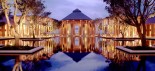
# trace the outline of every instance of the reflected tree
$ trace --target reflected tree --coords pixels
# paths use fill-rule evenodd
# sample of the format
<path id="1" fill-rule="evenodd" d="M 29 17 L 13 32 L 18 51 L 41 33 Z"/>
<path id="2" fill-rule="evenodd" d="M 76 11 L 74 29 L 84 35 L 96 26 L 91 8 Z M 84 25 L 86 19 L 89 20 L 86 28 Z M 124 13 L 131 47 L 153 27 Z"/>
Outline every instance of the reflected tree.
<path id="1" fill-rule="evenodd" d="M 0 0 L 0 3 L 2 8 L 1 10 L 3 11 L 6 18 L 7 23 L 9 27 L 9 31 L 13 30 L 14 37 L 15 39 L 15 43 L 14 45 L 18 47 L 19 45 L 20 47 L 19 41 L 19 37 L 20 39 L 21 35 L 20 33 L 24 31 L 18 30 L 20 28 L 19 26 L 23 24 L 26 16 L 31 15 L 34 13 L 36 13 L 38 16 L 38 12 L 39 14 L 41 13 L 37 11 L 41 11 L 42 13 L 42 11 L 45 7 L 43 5 L 42 0 L 10 0 L 12 1 L 4 0 Z M 19 70 L 22 71 L 22 67 L 21 66 L 19 57 L 18 56 L 15 60 L 15 64 L 13 70 L 14 71 L 18 70 L 19 71 Z M 10 17 L 10 12 L 13 8 L 12 14 L 13 12 L 13 23 L 11 22 L 12 20 Z M 49 14 L 50 13 L 43 13 L 41 14 L 45 16 Z M 17 16 L 20 12 L 21 16 L 19 17 Z"/>
<path id="2" fill-rule="evenodd" d="M 149 45 L 146 43 L 146 28 L 145 24 L 147 19 L 149 18 L 150 14 L 154 13 L 155 11 L 155 0 L 102 0 L 108 4 L 108 6 L 106 8 L 107 10 L 110 14 L 111 15 L 119 17 L 121 20 L 128 24 L 132 26 L 135 26 L 137 30 L 137 32 L 141 40 L 141 46 L 145 48 L 146 47 Z M 138 66 L 137 71 L 140 71 L 140 68 L 143 66 L 145 66 L 145 62 L 146 58 L 145 57 L 141 57 L 141 60 Z M 143 70 L 145 71 L 145 67 Z"/>

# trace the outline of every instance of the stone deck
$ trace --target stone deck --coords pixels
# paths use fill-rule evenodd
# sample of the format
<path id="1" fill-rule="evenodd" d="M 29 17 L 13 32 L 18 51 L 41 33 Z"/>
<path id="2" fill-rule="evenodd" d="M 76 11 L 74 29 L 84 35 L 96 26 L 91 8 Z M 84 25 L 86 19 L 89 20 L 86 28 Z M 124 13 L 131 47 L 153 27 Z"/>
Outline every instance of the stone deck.
<path id="1" fill-rule="evenodd" d="M 154 54 L 155 56 L 155 50 L 133 50 L 126 48 L 123 46 L 116 46 L 116 49 L 126 52 L 130 54 L 142 54 L 144 55 L 147 54 L 145 55 L 150 54 Z"/>

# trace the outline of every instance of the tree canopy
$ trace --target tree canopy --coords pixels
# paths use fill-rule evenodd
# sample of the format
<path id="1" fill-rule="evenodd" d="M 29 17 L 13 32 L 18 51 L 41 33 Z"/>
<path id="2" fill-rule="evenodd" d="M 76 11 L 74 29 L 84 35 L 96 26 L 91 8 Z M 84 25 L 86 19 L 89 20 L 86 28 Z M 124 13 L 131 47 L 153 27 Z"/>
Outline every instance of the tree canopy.
<path id="1" fill-rule="evenodd" d="M 124 17 L 124 21 L 129 24 L 134 26 L 136 25 L 140 25 L 142 20 L 144 23 L 148 18 L 150 14 L 154 13 L 155 9 L 155 0 L 104 0 L 104 2 L 105 2 L 110 5 L 106 7 L 106 8 L 111 15 L 115 15 L 119 16 Z M 138 22 L 137 18 L 139 18 L 140 16 L 140 20 Z"/>
<path id="2" fill-rule="evenodd" d="M 118 17 L 124 22 L 128 24 L 136 27 L 139 37 L 141 38 L 142 46 L 146 46 L 146 28 L 145 24 L 147 19 L 149 18 L 150 14 L 154 13 L 155 11 L 155 0 L 102 0 L 108 4 L 108 6 L 106 8 L 109 13 L 113 16 L 117 16 Z"/>

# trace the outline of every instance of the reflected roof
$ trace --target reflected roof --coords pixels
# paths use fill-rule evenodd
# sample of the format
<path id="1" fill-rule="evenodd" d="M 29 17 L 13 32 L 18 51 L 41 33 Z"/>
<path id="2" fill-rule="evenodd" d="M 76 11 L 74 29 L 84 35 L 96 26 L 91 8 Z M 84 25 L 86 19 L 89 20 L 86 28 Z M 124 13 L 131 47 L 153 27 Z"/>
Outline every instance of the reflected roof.
<path id="1" fill-rule="evenodd" d="M 81 53 L 79 52 L 71 53 L 63 52 L 70 57 L 76 62 L 78 62 L 83 58 L 89 54 L 89 52 L 85 52 Z"/>

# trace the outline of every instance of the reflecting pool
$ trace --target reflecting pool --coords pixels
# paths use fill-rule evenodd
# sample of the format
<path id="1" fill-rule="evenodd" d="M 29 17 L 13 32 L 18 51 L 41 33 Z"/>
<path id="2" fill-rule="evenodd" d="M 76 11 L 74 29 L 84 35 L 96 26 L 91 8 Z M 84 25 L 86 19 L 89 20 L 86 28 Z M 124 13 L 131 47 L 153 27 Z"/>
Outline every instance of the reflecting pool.
<path id="1" fill-rule="evenodd" d="M 41 46 L 45 48 L 33 54 L 22 54 L 18 55 L 22 68 L 23 71 L 136 71 L 141 62 L 141 58 L 139 57 L 143 55 L 133 54 L 129 54 L 116 49 L 115 47 L 118 46 L 133 46 L 138 45 L 140 44 L 139 40 L 129 41 L 115 41 L 111 39 L 106 39 L 95 37 L 55 37 L 57 38 L 45 39 L 42 41 L 24 41 L 20 40 L 20 45 L 29 46 L 37 46 L 35 47 Z M 12 71 L 13 68 L 15 64 L 15 57 L 16 59 L 17 55 L 6 55 L 0 54 L 0 71 Z M 144 64 L 141 66 L 143 70 L 146 69 L 146 71 L 155 71 L 154 66 L 155 66 L 155 62 L 154 59 L 155 59 L 154 55 L 145 55 L 146 59 L 145 64 Z M 1 40 L 0 43 L 2 45 L 12 45 L 14 44 L 15 40 Z M 154 45 L 154 41 L 153 40 L 149 40 L 150 43 L 148 43 Z"/>

